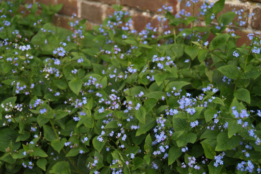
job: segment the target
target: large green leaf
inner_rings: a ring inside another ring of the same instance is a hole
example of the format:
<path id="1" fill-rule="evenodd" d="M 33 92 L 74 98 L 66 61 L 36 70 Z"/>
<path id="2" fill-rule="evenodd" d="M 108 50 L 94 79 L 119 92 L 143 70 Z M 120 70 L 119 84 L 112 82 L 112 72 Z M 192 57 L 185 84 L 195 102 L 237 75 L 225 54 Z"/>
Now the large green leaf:
<path id="1" fill-rule="evenodd" d="M 99 137 L 97 136 L 95 137 L 94 137 L 92 141 L 93 145 L 94 148 L 100 153 L 104 146 L 105 146 L 107 139 L 103 137 L 103 141 L 99 141 L 97 138 Z"/>
<path id="2" fill-rule="evenodd" d="M 209 109 L 206 109 L 204 113 L 205 121 L 208 122 L 212 120 L 214 116 L 214 114 L 217 114 L 217 111 L 216 110 L 212 108 L 207 108 Z"/>
<path id="3" fill-rule="evenodd" d="M 48 157 L 48 156 L 41 148 L 37 147 L 36 146 L 33 150 L 33 156 L 38 157 Z"/>
<path id="4" fill-rule="evenodd" d="M 144 106 L 147 112 L 149 112 L 153 109 L 156 104 L 158 100 L 153 98 L 150 98 L 146 100 L 145 99 Z"/>
<path id="5" fill-rule="evenodd" d="M 213 9 L 213 13 L 216 14 L 220 12 L 221 10 L 222 12 L 222 8 L 223 9 L 225 4 L 225 0 L 219 0 L 214 4 Z"/>
<path id="6" fill-rule="evenodd" d="M 57 140 L 59 139 L 55 139 L 51 141 L 51 145 L 54 149 L 55 150 L 59 153 L 60 153 L 60 150 L 64 147 L 64 143 L 67 141 L 64 137 L 63 139 L 59 140 L 61 139 Z"/>
<path id="7" fill-rule="evenodd" d="M 250 93 L 247 89 L 243 88 L 241 88 L 235 91 L 237 92 L 234 93 L 234 97 L 235 97 L 239 100 L 245 101 L 246 102 L 250 104 L 250 99 L 251 101 L 250 97 Z"/>
<path id="8" fill-rule="evenodd" d="M 170 165 L 178 158 L 182 155 L 181 149 L 177 147 L 173 146 L 172 146 L 169 151 L 168 161 L 168 165 Z"/>
<path id="9" fill-rule="evenodd" d="M 225 45 L 228 40 L 230 36 L 229 34 L 221 34 L 217 36 L 211 41 L 210 45 L 209 49 L 210 47 L 210 50 L 213 50 L 218 49 L 224 45 Z"/>
<path id="10" fill-rule="evenodd" d="M 148 134 L 145 140 L 144 149 L 148 155 L 149 154 L 152 152 L 152 139 L 150 135 L 151 134 Z"/>
<path id="11" fill-rule="evenodd" d="M 216 156 L 216 152 L 215 151 L 209 144 L 202 142 L 201 141 L 202 147 L 203 147 L 205 156 L 209 159 L 214 159 L 214 156 Z"/>
<path id="12" fill-rule="evenodd" d="M 236 14 L 235 12 L 228 12 L 221 14 L 218 18 L 219 23 L 222 23 L 225 27 L 225 25 L 229 25 L 233 20 L 235 18 Z"/>
<path id="13" fill-rule="evenodd" d="M 62 79 L 56 79 L 58 80 L 53 80 L 54 84 L 59 88 L 63 90 L 67 89 L 68 87 L 66 80 Z"/>
<path id="14" fill-rule="evenodd" d="M 20 144 L 18 141 L 16 144 L 16 139 L 18 135 L 18 131 L 16 131 L 10 128 L 5 128 L 0 131 L 0 150 L 1 152 L 5 152 L 8 147 L 9 147 L 11 141 L 14 146 L 14 150 L 15 149 L 19 148 Z"/>
<path id="15" fill-rule="evenodd" d="M 53 131 L 52 127 L 51 127 L 47 125 L 43 125 L 44 137 L 46 140 L 51 141 L 57 139 L 57 138 L 54 131 Z"/>
<path id="16" fill-rule="evenodd" d="M 138 136 L 147 132 L 154 127 L 156 123 L 155 119 L 150 116 L 151 117 L 146 117 L 145 124 L 144 124 L 140 122 L 139 124 L 139 128 L 137 132 L 136 131 L 136 136 Z"/>
<path id="17" fill-rule="evenodd" d="M 229 120 L 228 123 L 228 138 L 232 138 L 231 137 L 242 129 L 242 125 L 238 124 L 237 121 L 238 120 Z"/>
<path id="18" fill-rule="evenodd" d="M 52 174 L 71 174 L 69 162 L 65 161 L 60 161 L 56 163 L 55 164 L 51 169 L 49 172 Z"/>
<path id="19" fill-rule="evenodd" d="M 172 120 L 174 131 L 186 131 L 190 129 L 189 125 L 186 119 L 176 118 L 174 116 Z"/>
<path id="20" fill-rule="evenodd" d="M 38 159 L 36 163 L 38 167 L 39 167 L 43 170 L 46 171 L 47 160 L 42 158 L 40 159 Z"/>
<path id="21" fill-rule="evenodd" d="M 199 49 L 195 46 L 189 46 L 189 45 L 185 47 L 185 53 L 189 55 L 192 60 L 196 58 L 195 57 L 198 55 Z"/>
<path id="22" fill-rule="evenodd" d="M 72 91 L 77 95 L 78 95 L 82 87 L 82 80 L 80 79 L 76 79 L 72 80 L 69 82 L 69 86 Z"/>
<path id="23" fill-rule="evenodd" d="M 222 67 L 218 68 L 218 72 L 219 71 L 225 76 L 228 78 L 234 79 L 234 80 L 238 78 L 240 75 L 240 70 L 238 70 L 237 66 L 233 65 L 228 65 L 224 66 L 220 66 Z"/>
<path id="24" fill-rule="evenodd" d="M 228 138 L 228 136 L 227 132 L 221 132 L 217 137 L 217 145 L 215 149 L 217 151 L 222 151 L 231 150 L 238 146 L 240 142 L 241 139 L 237 136 L 234 136 L 230 138 Z"/>
<path id="25" fill-rule="evenodd" d="M 169 83 L 168 84 L 166 87 L 167 92 L 168 91 L 173 90 L 173 86 L 174 88 L 175 86 L 176 90 L 179 90 L 183 87 L 190 84 L 190 82 L 180 81 L 173 81 Z"/>
<path id="26" fill-rule="evenodd" d="M 145 124 L 146 114 L 146 109 L 145 108 L 141 106 L 139 109 L 140 110 L 135 110 L 135 116 L 141 123 Z"/>
<path id="27" fill-rule="evenodd" d="M 211 161 L 209 165 L 208 164 L 209 174 L 220 174 L 222 169 L 223 165 L 218 165 L 218 167 L 215 167 L 214 164 L 215 161 L 213 161 L 215 160 Z"/>
<path id="28" fill-rule="evenodd" d="M 195 143 L 195 142 L 197 139 L 197 135 L 195 133 L 189 132 L 190 133 L 185 133 L 180 136 L 176 142 L 177 142 L 178 147 L 186 146 L 188 142 L 189 143 Z"/>
<path id="29" fill-rule="evenodd" d="M 6 99 L 1 103 L 5 106 L 7 105 L 5 104 L 11 103 L 13 107 L 14 107 L 17 97 L 10 97 Z"/>

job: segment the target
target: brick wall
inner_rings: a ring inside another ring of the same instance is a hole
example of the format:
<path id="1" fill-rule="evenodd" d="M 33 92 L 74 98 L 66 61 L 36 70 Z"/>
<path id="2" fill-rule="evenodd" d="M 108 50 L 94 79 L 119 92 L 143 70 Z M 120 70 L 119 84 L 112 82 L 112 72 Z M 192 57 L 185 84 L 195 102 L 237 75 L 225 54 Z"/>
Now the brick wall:
<path id="1" fill-rule="evenodd" d="M 133 24 L 134 28 L 138 30 L 142 30 L 146 25 L 146 23 L 151 22 L 152 26 L 161 23 L 161 27 L 165 25 L 164 21 L 158 22 L 157 17 L 161 15 L 157 10 L 165 4 L 172 6 L 173 10 L 173 14 L 178 14 L 183 8 L 187 12 L 192 13 L 192 6 L 187 8 L 186 4 L 187 0 L 182 0 L 180 3 L 179 0 L 25 0 L 29 3 L 36 2 L 41 2 L 45 4 L 57 4 L 62 3 L 64 4 L 62 10 L 55 16 L 54 23 L 65 28 L 71 29 L 67 22 L 73 20 L 86 18 L 87 20 L 86 24 L 88 29 L 90 29 L 95 25 L 100 25 L 102 21 L 107 16 L 113 13 L 113 9 L 111 5 L 118 4 L 124 6 L 124 10 L 128 10 L 133 17 Z M 241 13 L 242 19 L 236 18 L 237 21 L 245 21 L 240 28 L 240 29 L 235 32 L 243 37 L 239 39 L 238 46 L 245 42 L 249 43 L 247 37 L 248 33 L 261 32 L 261 0 L 226 0 L 226 4 L 223 12 L 235 10 Z M 197 14 L 203 0 L 197 0 L 200 2 L 196 3 L 194 13 Z M 71 17 L 74 12 L 76 14 L 76 18 L 72 19 Z M 169 30 L 163 27 L 160 31 Z M 209 2 L 215 2 L 215 0 L 209 0 Z M 202 22 L 197 25 L 204 25 Z M 251 16 L 252 13 L 255 13 L 255 15 Z M 240 12 L 241 8 L 243 10 Z"/>

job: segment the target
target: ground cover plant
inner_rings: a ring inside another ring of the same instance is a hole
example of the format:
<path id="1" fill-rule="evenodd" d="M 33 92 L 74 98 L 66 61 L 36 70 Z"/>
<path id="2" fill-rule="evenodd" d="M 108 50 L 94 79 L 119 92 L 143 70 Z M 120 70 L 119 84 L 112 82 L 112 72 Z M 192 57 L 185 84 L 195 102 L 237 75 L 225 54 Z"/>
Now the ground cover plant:
<path id="1" fill-rule="evenodd" d="M 159 10 L 165 17 L 157 20 L 168 21 L 173 28 L 162 33 L 156 28 L 148 24 L 146 30 L 139 32 L 132 29 L 131 14 L 114 5 L 116 12 L 92 31 L 86 31 L 85 20 L 70 23 L 72 31 L 60 28 L 50 23 L 54 14 L 61 9 L 62 5 L 48 6 L 41 4 L 42 12 L 38 15 L 39 4 L 30 4 L 25 6 L 30 13 L 24 16 L 19 9 L 22 1 L 18 1 L 1 3 L 0 34 L 1 41 L 0 54 L 0 149 L 1 173 L 9 174 L 14 173 L 60 173 L 64 174 L 77 173 L 151 173 L 177 173 L 210 174 L 229 173 L 233 174 L 260 173 L 261 137 L 260 110 L 261 106 L 260 79 L 260 33 L 248 34 L 252 45 L 236 47 L 237 37 L 232 29 L 224 32 L 227 27 L 236 27 L 242 25 L 245 21 L 233 22 L 234 18 L 241 15 L 240 11 L 220 13 L 224 6 L 224 0 L 219 0 L 214 4 L 204 3 L 201 7 L 200 17 L 182 11 L 175 16 L 171 14 L 171 8 L 164 6 Z M 203 16 L 207 26 L 197 26 L 197 19 Z M 187 6 L 193 8 L 197 2 L 187 0 Z M 210 33 L 216 36 L 212 41 L 206 41 Z M 218 25 L 211 25 L 213 21 Z"/>

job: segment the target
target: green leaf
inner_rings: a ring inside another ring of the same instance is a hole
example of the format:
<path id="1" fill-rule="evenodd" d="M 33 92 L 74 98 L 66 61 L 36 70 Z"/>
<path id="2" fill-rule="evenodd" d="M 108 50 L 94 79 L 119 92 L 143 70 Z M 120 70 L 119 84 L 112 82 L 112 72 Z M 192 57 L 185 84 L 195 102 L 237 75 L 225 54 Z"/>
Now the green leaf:
<path id="1" fill-rule="evenodd" d="M 255 79 L 259 77 L 261 72 L 260 71 L 258 68 L 252 68 L 252 69 L 243 73 L 241 77 L 243 79 L 248 79 L 252 78 Z"/>
<path id="2" fill-rule="evenodd" d="M 247 89 L 241 88 L 239 89 L 234 93 L 234 97 L 235 97 L 239 100 L 245 101 L 246 102 L 250 104 L 250 99 L 251 101 L 250 97 L 250 93 Z"/>
<path id="3" fill-rule="evenodd" d="M 149 112 L 153 109 L 156 104 L 158 100 L 153 98 L 150 98 L 146 100 L 145 99 L 144 106 L 147 112 Z"/>
<path id="4" fill-rule="evenodd" d="M 140 148 L 139 146 L 131 146 L 127 148 L 125 152 L 125 154 L 131 154 L 129 153 L 137 154 Z"/>
<path id="5" fill-rule="evenodd" d="M 78 95 L 82 87 L 82 80 L 80 79 L 76 79 L 72 80 L 69 82 L 69 86 L 72 91 L 77 95 Z"/>
<path id="6" fill-rule="evenodd" d="M 204 115 L 206 122 L 208 122 L 212 120 L 214 116 L 214 114 L 217 114 L 217 111 L 216 110 L 212 108 L 209 108 L 205 110 Z"/>
<path id="7" fill-rule="evenodd" d="M 43 125 L 44 134 L 44 138 L 49 141 L 51 141 L 55 139 L 57 139 L 57 138 L 54 131 L 53 131 L 52 127 L 45 125 Z"/>
<path id="8" fill-rule="evenodd" d="M 211 101 L 214 103 L 219 104 L 223 106 L 225 106 L 224 102 L 223 101 L 223 100 L 218 97 L 214 97 L 216 98 Z"/>
<path id="9" fill-rule="evenodd" d="M 203 62 L 205 59 L 208 53 L 208 50 L 206 49 L 200 49 L 198 52 L 198 60 L 201 62 Z"/>
<path id="10" fill-rule="evenodd" d="M 11 103 L 14 108 L 17 97 L 11 97 L 6 99 L 1 103 L 5 106 L 7 105 L 5 104 Z"/>
<path id="11" fill-rule="evenodd" d="M 136 136 L 138 136 L 145 133 L 154 127 L 156 123 L 155 119 L 150 116 L 151 117 L 146 117 L 146 119 L 145 124 L 144 124 L 140 122 L 139 123 L 139 128 L 137 132 L 136 131 Z"/>
<path id="12" fill-rule="evenodd" d="M 152 139 L 150 135 L 151 134 L 148 134 L 145 140 L 144 149 L 148 155 L 149 154 L 152 152 Z"/>
<path id="13" fill-rule="evenodd" d="M 133 162 L 134 166 L 133 168 L 132 166 L 132 170 L 135 170 L 140 167 L 144 164 L 144 160 L 143 159 L 139 157 L 135 157 L 132 162 Z"/>
<path id="14" fill-rule="evenodd" d="M 54 84 L 59 88 L 63 90 L 67 89 L 68 87 L 67 82 L 63 79 L 56 79 L 52 81 L 54 82 Z"/>
<path id="15" fill-rule="evenodd" d="M 30 136 L 31 134 L 28 132 L 24 132 L 24 134 L 19 134 L 16 140 L 16 142 L 23 141 L 27 140 Z"/>
<path id="16" fill-rule="evenodd" d="M 172 136 L 172 138 L 173 140 L 177 140 L 184 132 L 185 131 L 175 131 Z"/>
<path id="17" fill-rule="evenodd" d="M 223 66 L 219 68 L 218 67 L 218 71 L 220 71 L 223 75 L 227 77 L 227 78 L 236 79 L 240 76 L 240 70 L 238 70 L 237 66 L 233 65 L 225 65 L 227 66 Z"/>
<path id="18" fill-rule="evenodd" d="M 235 107 L 236 107 L 236 110 L 240 112 L 241 110 L 246 109 L 245 107 L 241 102 L 240 104 L 235 96 L 230 106 L 230 108 Z M 232 111 L 232 110 L 230 110 L 230 112 L 233 116 Z"/>
<path id="19" fill-rule="evenodd" d="M 200 118 L 200 115 L 202 111 L 204 108 L 205 107 L 196 107 L 195 110 L 196 111 L 191 117 L 190 115 L 191 121 L 195 121 L 196 119 Z"/>
<path id="20" fill-rule="evenodd" d="M 237 121 L 238 120 L 229 120 L 228 123 L 228 138 L 232 138 L 231 137 L 242 129 L 242 125 L 238 124 Z"/>
<path id="21" fill-rule="evenodd" d="M 61 110 L 60 109 L 58 110 L 53 111 L 55 112 L 55 120 L 58 120 L 63 118 L 69 114 L 67 111 Z"/>
<path id="22" fill-rule="evenodd" d="M 26 155 L 22 154 L 26 151 L 24 149 L 20 149 L 17 153 L 12 153 L 12 158 L 15 159 L 21 159 L 26 158 L 27 154 Z"/>
<path id="23" fill-rule="evenodd" d="M 131 172 L 128 166 L 126 164 L 124 167 L 124 174 L 131 174 Z"/>
<path id="24" fill-rule="evenodd" d="M 220 23 L 221 25 L 221 22 L 224 26 L 228 25 L 232 22 L 236 15 L 235 12 L 227 12 L 222 14 L 218 17 L 219 24 Z"/>
<path id="25" fill-rule="evenodd" d="M 149 154 L 145 155 L 144 156 L 143 158 L 148 165 L 149 165 L 151 160 L 151 155 L 150 154 L 148 155 Z"/>
<path id="26" fill-rule="evenodd" d="M 202 142 L 201 141 L 202 147 L 203 147 L 205 156 L 209 159 L 214 159 L 214 156 L 216 156 L 216 152 L 215 151 L 209 144 Z"/>
<path id="27" fill-rule="evenodd" d="M 103 141 L 101 143 L 97 138 L 99 137 L 97 136 L 93 138 L 93 147 L 100 153 L 106 143 L 106 138 L 103 137 Z"/>
<path id="28" fill-rule="evenodd" d="M 112 120 L 114 121 L 111 121 L 107 124 L 106 125 L 104 128 L 106 129 L 111 128 L 115 128 L 119 127 L 117 123 L 119 122 L 116 120 Z"/>
<path id="29" fill-rule="evenodd" d="M 223 9 L 225 4 L 225 0 L 218 0 L 214 5 L 212 9 L 213 9 L 213 13 L 216 14 L 220 12 L 221 10 L 222 12 L 222 8 Z"/>
<path id="30" fill-rule="evenodd" d="M 215 161 L 213 161 L 215 160 L 211 161 L 209 165 L 208 164 L 209 174 L 220 174 L 223 167 L 223 165 L 218 165 L 218 167 L 215 167 L 214 164 Z"/>
<path id="31" fill-rule="evenodd" d="M 91 99 L 87 101 L 86 108 L 90 110 L 93 108 L 93 96 Z"/>
<path id="32" fill-rule="evenodd" d="M 215 149 L 216 151 L 220 151 L 231 150 L 238 146 L 240 142 L 240 138 L 237 136 L 233 136 L 232 138 L 228 138 L 227 132 L 221 132 L 217 137 L 217 145 Z"/>
<path id="33" fill-rule="evenodd" d="M 64 144 L 67 140 L 64 138 L 60 140 L 56 139 L 55 139 L 51 141 L 51 145 L 54 149 L 55 150 L 59 153 L 60 153 L 60 151 L 64 146 Z"/>
<path id="34" fill-rule="evenodd" d="M 163 92 L 156 91 L 154 92 L 150 92 L 145 95 L 146 97 L 156 99 L 158 100 L 162 98 L 162 96 L 165 96 L 165 93 Z"/>
<path id="35" fill-rule="evenodd" d="M 15 143 L 16 140 L 18 135 L 18 131 L 16 131 L 10 128 L 5 128 L 0 131 L 0 150 L 1 152 L 5 152 L 8 147 L 9 147 L 11 141 L 14 146 L 15 144 L 15 149 L 17 149 L 20 145 L 20 143 Z"/>
<path id="36" fill-rule="evenodd" d="M 172 120 L 174 131 L 187 131 L 187 130 L 189 127 L 188 123 L 186 119 L 176 118 L 174 116 Z"/>
<path id="37" fill-rule="evenodd" d="M 55 165 L 51 168 L 50 173 L 53 174 L 71 174 L 70 167 L 69 163 L 66 161 L 62 161 L 55 163 Z"/>
<path id="38" fill-rule="evenodd" d="M 33 155 L 37 157 L 48 157 L 48 156 L 41 148 L 37 147 L 36 146 L 33 150 Z"/>
<path id="39" fill-rule="evenodd" d="M 141 123 L 145 124 L 146 116 L 146 109 L 145 108 L 141 106 L 139 109 L 140 110 L 135 110 L 135 116 Z"/>
<path id="40" fill-rule="evenodd" d="M 154 78 L 158 86 L 160 86 L 165 79 L 167 78 L 168 74 L 167 72 L 162 72 L 164 73 L 159 73 L 155 74 Z"/>
<path id="41" fill-rule="evenodd" d="M 173 86 L 174 88 L 175 86 L 176 90 L 179 90 L 183 87 L 190 84 L 190 82 L 180 81 L 175 81 L 168 83 L 166 87 L 167 92 L 168 91 L 172 91 L 173 90 Z"/>
<path id="42" fill-rule="evenodd" d="M 198 55 L 199 49 L 195 46 L 186 46 L 185 49 L 185 53 L 189 55 L 190 56 L 192 60 L 196 58 L 195 57 Z"/>
<path id="43" fill-rule="evenodd" d="M 181 149 L 177 147 L 173 146 L 172 146 L 169 151 L 168 161 L 168 165 L 170 165 L 177 159 L 182 155 Z"/>
<path id="44" fill-rule="evenodd" d="M 36 163 L 38 167 L 45 171 L 46 171 L 47 160 L 42 158 L 40 159 L 38 159 Z"/>
<path id="45" fill-rule="evenodd" d="M 112 113 L 112 111 L 104 111 L 103 113 L 99 113 L 99 112 L 97 109 L 94 114 L 94 119 L 98 120 L 101 119 L 105 118 L 108 114 Z"/>
<path id="46" fill-rule="evenodd" d="M 70 150 L 66 155 L 66 157 L 73 157 L 79 154 L 79 148 L 74 148 L 70 149 Z"/>
<path id="47" fill-rule="evenodd" d="M 212 139 L 216 139 L 219 132 L 216 130 L 211 130 L 207 129 L 201 136 L 200 139 L 205 139 L 203 138 Z"/>
<path id="48" fill-rule="evenodd" d="M 182 134 L 176 142 L 177 142 L 178 147 L 186 146 L 188 142 L 189 143 L 195 143 L 195 142 L 197 139 L 197 135 L 191 132 L 187 133 Z"/>
<path id="49" fill-rule="evenodd" d="M 225 45 L 228 40 L 230 36 L 229 34 L 221 34 L 217 36 L 211 41 L 210 45 L 209 49 L 210 47 L 210 50 L 213 50 L 218 49 L 224 45 Z"/>

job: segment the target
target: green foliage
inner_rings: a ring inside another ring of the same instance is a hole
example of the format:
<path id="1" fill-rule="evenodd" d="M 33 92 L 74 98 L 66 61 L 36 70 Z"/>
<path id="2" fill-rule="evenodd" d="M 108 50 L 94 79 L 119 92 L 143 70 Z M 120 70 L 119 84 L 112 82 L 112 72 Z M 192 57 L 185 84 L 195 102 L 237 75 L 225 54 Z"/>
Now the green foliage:
<path id="1" fill-rule="evenodd" d="M 0 141 L 0 173 L 6 174 L 15 173 L 52 173 L 56 174 L 101 173 L 180 173 L 184 174 L 193 173 L 258 173 L 260 162 L 261 110 L 260 73 L 260 38 L 251 34 L 251 45 L 238 47 L 236 41 L 238 37 L 231 31 L 224 33 L 227 27 L 231 27 L 239 13 L 229 12 L 221 14 L 225 1 L 220 0 L 212 5 L 205 2 L 200 14 L 205 17 L 206 27 L 194 26 L 198 19 L 196 13 L 190 16 L 182 14 L 174 16 L 167 8 L 161 12 L 175 29 L 161 34 L 156 30 L 148 25 L 146 30 L 139 32 L 130 29 L 131 17 L 128 13 L 123 11 L 121 6 L 113 5 L 116 13 L 104 20 L 103 25 L 95 27 L 90 31 L 86 31 L 86 19 L 70 23 L 73 32 L 59 27 L 51 23 L 54 14 L 61 9 L 62 5 L 41 5 L 41 15 L 36 14 L 39 4 L 25 5 L 28 16 L 21 14 L 18 9 L 22 0 L 12 2 L 1 2 L 0 35 Z M 209 34 L 215 35 L 208 45 Z M 218 26 L 210 25 L 213 20 Z M 175 30 L 181 26 L 186 29 Z"/>

